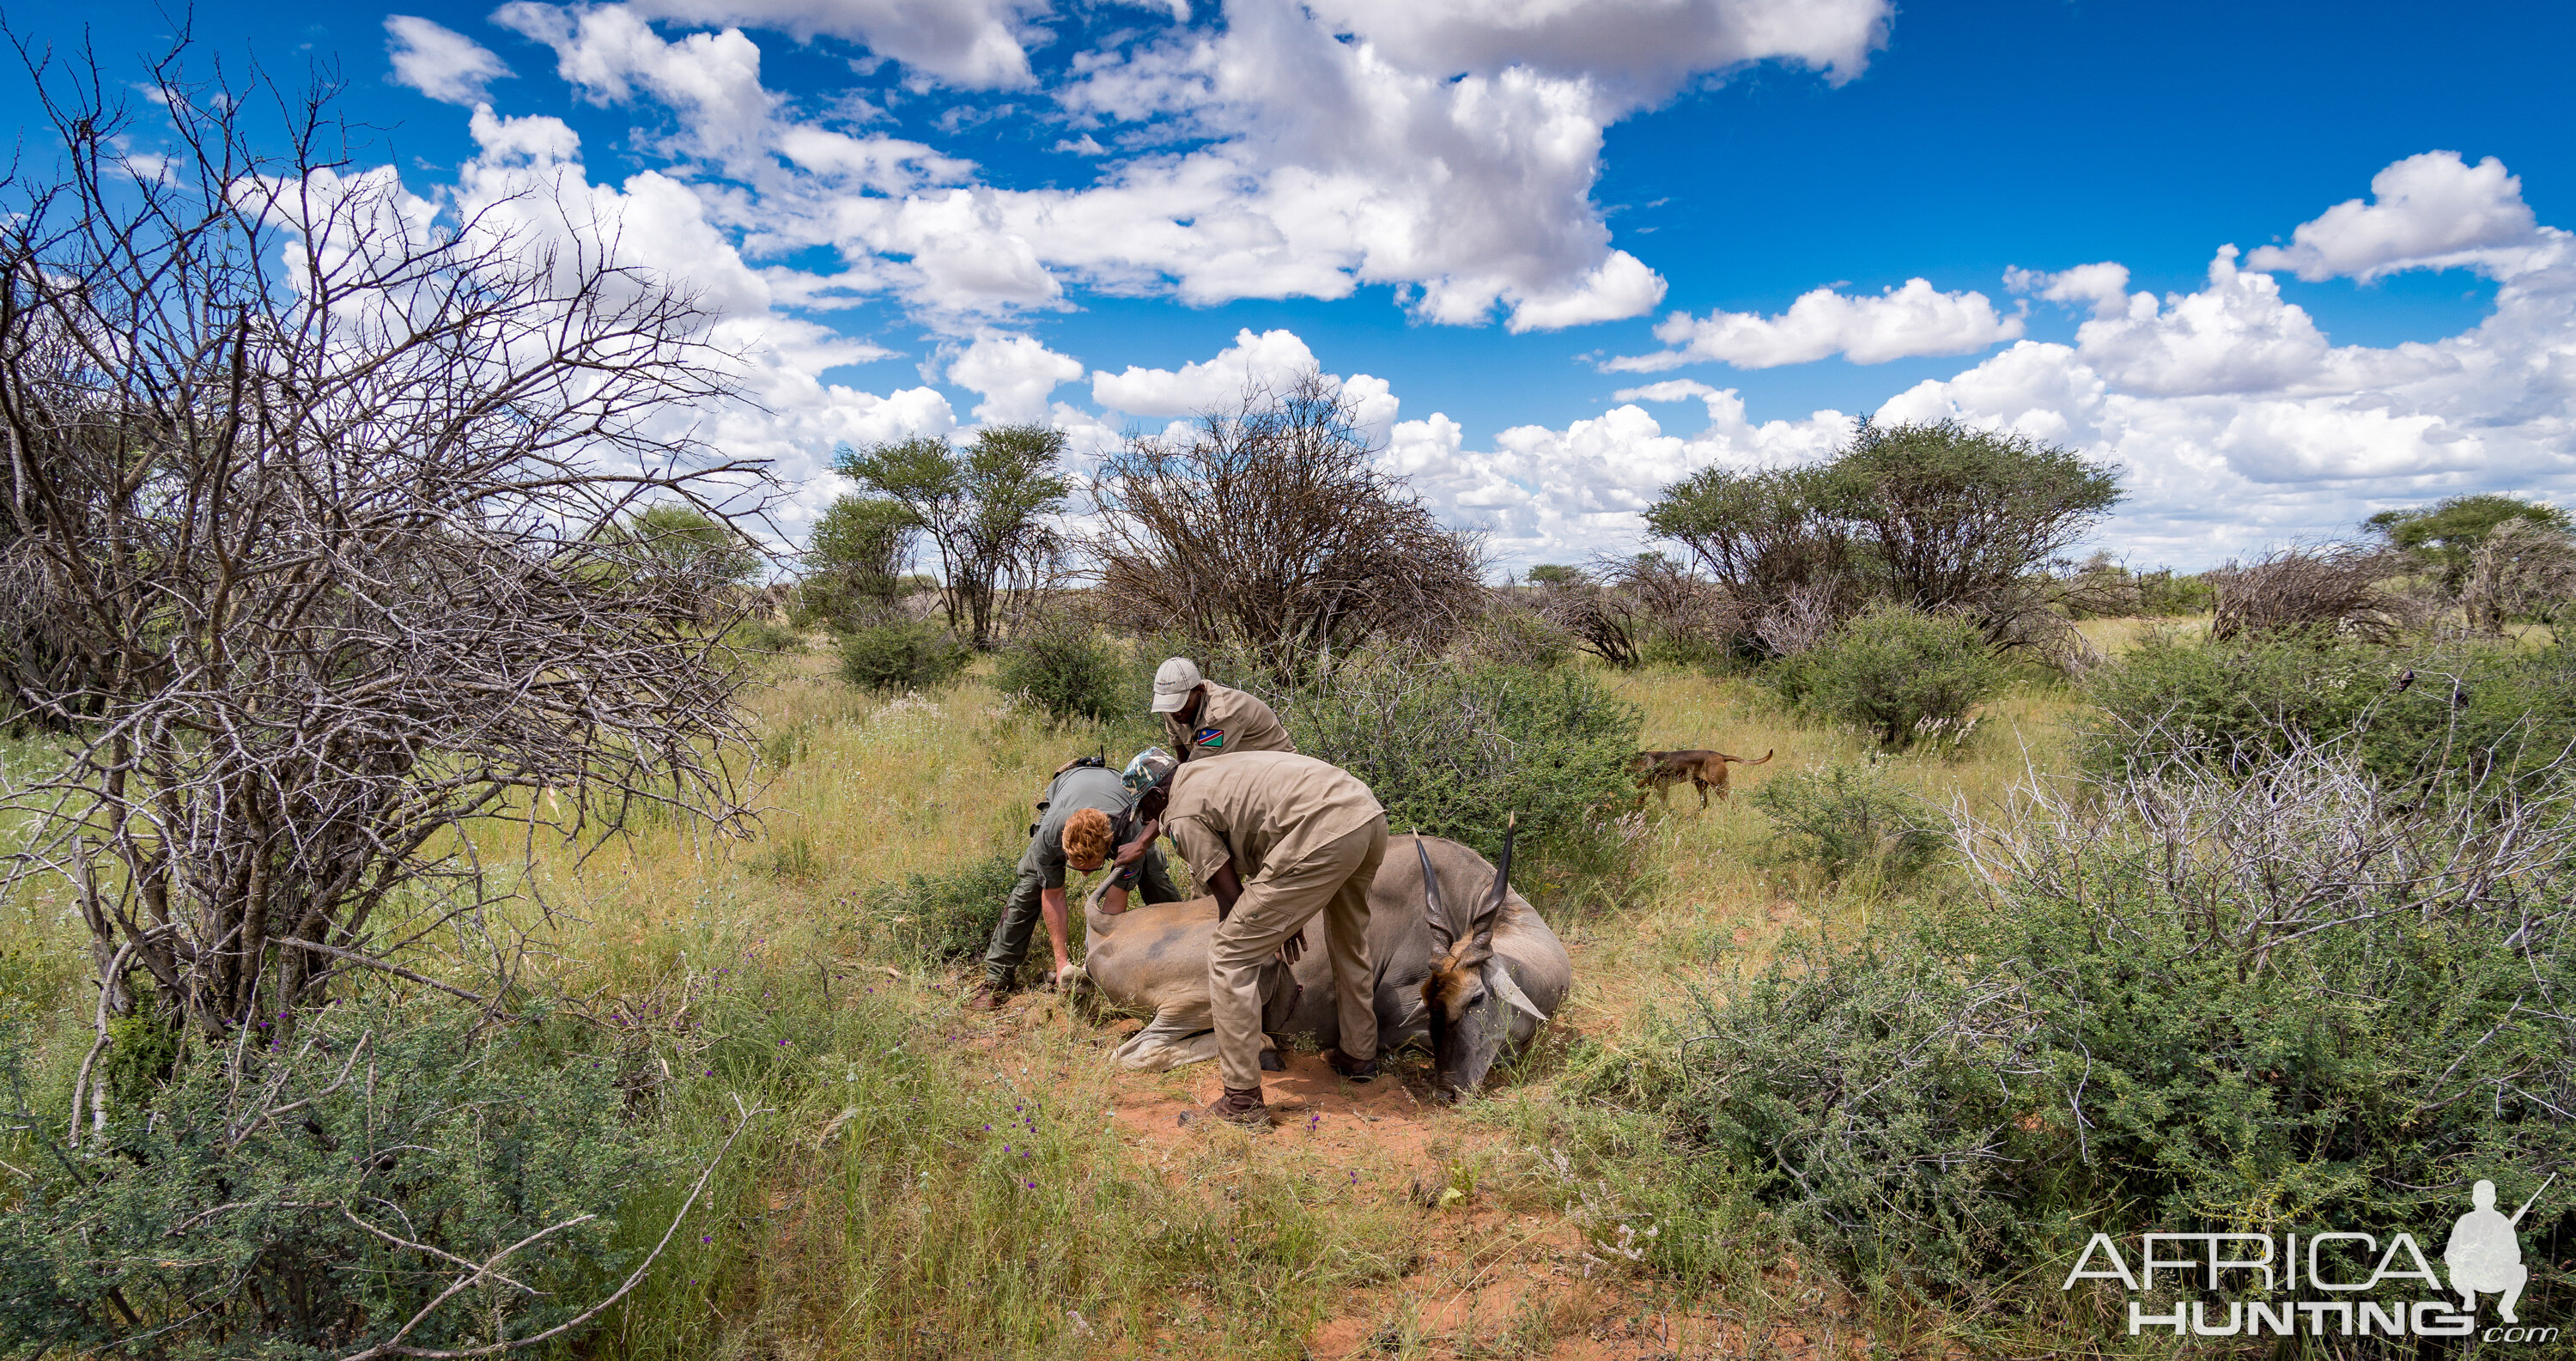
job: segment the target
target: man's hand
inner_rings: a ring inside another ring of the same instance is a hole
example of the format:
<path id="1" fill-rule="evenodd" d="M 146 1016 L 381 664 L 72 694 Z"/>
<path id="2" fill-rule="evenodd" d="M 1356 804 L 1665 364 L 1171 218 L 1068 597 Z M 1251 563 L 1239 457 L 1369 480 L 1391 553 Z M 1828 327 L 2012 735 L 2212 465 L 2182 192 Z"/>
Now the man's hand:
<path id="1" fill-rule="evenodd" d="M 1293 967 L 1302 955 L 1306 947 L 1303 926 L 1280 943 L 1278 950 L 1279 957 L 1284 964 Z"/>
<path id="2" fill-rule="evenodd" d="M 1121 846 L 1112 861 L 1119 866 L 1130 866 L 1141 860 L 1159 833 L 1159 820 L 1148 819 L 1135 839 Z"/>

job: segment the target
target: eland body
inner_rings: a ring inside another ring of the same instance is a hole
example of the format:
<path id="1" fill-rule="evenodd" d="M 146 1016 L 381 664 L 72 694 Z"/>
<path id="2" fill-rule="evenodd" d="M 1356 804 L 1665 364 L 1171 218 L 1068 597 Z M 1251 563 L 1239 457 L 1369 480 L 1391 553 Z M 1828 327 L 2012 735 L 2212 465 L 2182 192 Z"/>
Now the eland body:
<path id="1" fill-rule="evenodd" d="M 1510 836 L 1499 868 L 1466 845 L 1434 837 L 1396 836 L 1370 891 L 1369 958 L 1377 976 L 1374 992 L 1381 1054 L 1419 1043 L 1433 1050 L 1439 1085 L 1447 1092 L 1474 1091 L 1498 1057 L 1527 1043 L 1571 991 L 1572 966 L 1563 945 L 1530 904 L 1509 886 Z M 1113 1003 L 1153 1013 L 1151 1022 L 1115 1052 L 1115 1061 L 1131 1070 L 1160 1071 L 1215 1057 L 1208 987 L 1208 952 L 1217 922 L 1214 898 L 1138 907 L 1113 917 L 1086 903 L 1087 976 Z M 1337 1046 L 1339 1035 L 1322 916 L 1308 922 L 1308 946 L 1294 969 L 1275 964 L 1264 979 L 1264 1030 L 1277 1037 L 1309 1036 L 1318 1048 Z"/>

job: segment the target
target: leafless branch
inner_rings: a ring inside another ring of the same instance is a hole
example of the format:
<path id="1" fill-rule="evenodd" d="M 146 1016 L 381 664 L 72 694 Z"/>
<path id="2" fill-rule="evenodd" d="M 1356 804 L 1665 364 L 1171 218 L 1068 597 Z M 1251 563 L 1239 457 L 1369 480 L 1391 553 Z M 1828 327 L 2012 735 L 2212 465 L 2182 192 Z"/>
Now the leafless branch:
<path id="1" fill-rule="evenodd" d="M 1151 633 L 1174 629 L 1212 650 L 1241 648 L 1282 681 L 1332 669 L 1337 660 L 1377 638 L 1437 639 L 1480 607 L 1483 566 L 1480 540 L 1442 525 L 1400 479 L 1374 466 L 1374 449 L 1338 386 L 1311 371 L 1277 391 L 1252 387 L 1234 410 L 1206 415 L 1186 439 L 1139 435 L 1103 462 L 1091 485 L 1104 525 L 1092 547 L 1101 565 L 1103 592 L 1121 621 Z"/>
<path id="2" fill-rule="evenodd" d="M 2216 587 L 2216 605 L 2209 636 L 2217 640 L 2319 629 L 2383 641 L 2396 637 L 2404 620 L 2397 603 L 2381 586 L 2400 567 L 2396 556 L 2361 545 L 2274 548 L 2249 565 L 2232 561 L 2209 574 Z"/>
<path id="3" fill-rule="evenodd" d="M 71 881 L 111 1014 L 133 1009 L 125 974 L 139 966 L 171 1012 L 209 1035 L 323 1000 L 336 972 L 382 965 L 377 928 L 452 916 L 452 930 L 485 931 L 493 895 L 470 832 L 492 818 L 592 841 L 650 807 L 730 825 L 746 815 L 724 750 L 743 736 L 722 629 L 749 598 L 680 573 L 634 571 L 632 536 L 612 532 L 643 505 L 678 505 L 721 517 L 761 491 L 764 473 L 701 448 L 689 412 L 734 393 L 733 360 L 708 342 L 712 317 L 686 290 L 627 261 L 614 224 L 544 186 L 439 213 L 404 195 L 392 172 L 352 166 L 323 90 L 272 93 L 287 119 L 280 156 L 253 145 L 250 89 L 191 82 L 173 52 L 150 82 L 179 154 L 150 162 L 127 151 L 137 121 L 94 67 L 64 74 L 22 51 L 62 161 L 57 173 L 0 180 L 0 682 L 16 723 L 55 735 L 64 764 L 0 796 L 32 828 L 9 873 Z"/>

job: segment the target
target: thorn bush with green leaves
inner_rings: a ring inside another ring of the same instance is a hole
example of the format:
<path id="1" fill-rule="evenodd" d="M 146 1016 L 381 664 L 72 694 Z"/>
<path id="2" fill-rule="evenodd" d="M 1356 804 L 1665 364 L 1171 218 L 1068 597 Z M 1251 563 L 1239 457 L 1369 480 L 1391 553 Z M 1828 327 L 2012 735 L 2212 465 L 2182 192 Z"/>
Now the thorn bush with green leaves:
<path id="1" fill-rule="evenodd" d="M 1055 723 L 1106 722 L 1128 713 L 1133 669 L 1121 649 L 1086 628 L 1058 625 L 1037 628 L 1013 639 L 1004 650 L 994 673 L 995 688 L 1038 711 Z"/>
<path id="2" fill-rule="evenodd" d="M 1949 841 L 1946 821 L 1922 800 L 1889 784 L 1882 766 L 1837 764 L 1803 772 L 1786 772 L 1755 787 L 1749 801 L 1772 822 L 1771 848 L 1782 860 L 1814 865 L 1827 879 L 1838 882 L 1858 873 L 1887 886 L 1911 881 L 1935 864 Z"/>
<path id="3" fill-rule="evenodd" d="M 2467 1204 L 2471 1182 L 2490 1177 L 2516 1201 L 2576 1156 L 2576 1021 L 2552 1001 L 2576 987 L 2576 804 L 2497 793 L 2486 806 L 2429 813 L 2399 803 L 2348 754 L 2310 747 L 2265 764 L 2243 780 L 2187 768 L 2156 782 L 2065 791 L 2042 780 L 2020 790 L 2008 815 L 1961 833 L 1988 898 L 1846 944 L 1805 940 L 1697 1011 L 1681 1064 L 1659 1083 L 1677 1122 L 1705 1158 L 1743 1171 L 1787 1239 L 1827 1258 L 1856 1283 L 1965 1316 L 2075 1308 L 2032 1276 L 2060 1272 L 2092 1233 L 2209 1230 L 2437 1235 Z M 2560 1201 L 2521 1227 L 2533 1267 L 2532 1310 L 2564 1297 L 2576 1212 Z M 2370 1273 L 2371 1258 L 2326 1245 L 2344 1280 Z"/>
<path id="4" fill-rule="evenodd" d="M 841 644 L 841 675 L 852 686 L 878 694 L 940 690 L 954 682 L 972 660 L 972 651 L 941 627 L 923 621 L 862 627 L 846 633 Z"/>
<path id="5" fill-rule="evenodd" d="M 228 1046 L 190 1046 L 160 1082 L 120 1082 L 103 1127 L 41 1151 L 18 1198 L 0 1214 L 0 1355 L 79 1351 L 155 1356 L 294 1358 L 347 1356 L 381 1344 L 454 1351 L 532 1337 L 604 1301 L 640 1255 L 620 1249 L 620 1209 L 635 1185 L 674 1170 L 649 1120 L 625 1116 L 616 1062 L 564 1050 L 556 1026 L 483 1024 L 473 1010 L 439 1002 L 401 1006 L 350 1002 L 305 1014 L 283 1039 L 275 1023 L 256 1024 Z M 28 1125 L 60 1131 L 66 1111 L 23 1114 Z M 449 1287 L 488 1261 L 494 1269 L 449 1294 Z"/>
<path id="6" fill-rule="evenodd" d="M 1927 737 L 1948 735 L 1970 719 L 1978 707 L 2004 690 L 2008 677 L 1974 623 L 1956 615 L 1936 615 L 1884 602 L 1870 606 L 1812 649 L 1774 664 L 1763 673 L 1782 697 L 1801 713 L 1826 721 L 1847 723 L 1872 733 L 1886 749 L 1903 749 Z"/>

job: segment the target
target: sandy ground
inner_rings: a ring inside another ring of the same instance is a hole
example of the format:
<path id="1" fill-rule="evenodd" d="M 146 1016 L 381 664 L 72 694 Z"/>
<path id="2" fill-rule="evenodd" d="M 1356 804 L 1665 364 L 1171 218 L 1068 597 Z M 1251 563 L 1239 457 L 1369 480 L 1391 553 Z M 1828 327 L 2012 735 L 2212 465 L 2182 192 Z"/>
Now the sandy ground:
<path id="1" fill-rule="evenodd" d="M 1120 1138 L 1186 1190 L 1205 1170 L 1210 1142 L 1264 1140 L 1403 1196 L 1424 1222 L 1422 1248 L 1400 1280 L 1352 1293 L 1341 1310 L 1308 1335 L 1306 1353 L 1317 1361 L 1380 1356 L 1434 1358 L 1545 1357 L 1565 1361 L 1611 1361 L 1758 1356 L 1789 1358 L 1866 1356 L 1869 1340 L 1841 1321 L 1850 1315 L 1825 1287 L 1802 1288 L 1795 1263 L 1785 1263 L 1766 1282 L 1773 1297 L 1812 1302 L 1813 1320 L 1767 1323 L 1748 1339 L 1745 1323 L 1718 1312 L 1675 1311 L 1656 1302 L 1653 1290 L 1598 1254 L 1579 1226 L 1561 1213 L 1500 1210 L 1473 1194 L 1448 1196 L 1450 1167 L 1477 1153 L 1502 1154 L 1504 1135 L 1456 1115 L 1434 1098 L 1423 1062 L 1398 1064 L 1373 1083 L 1353 1084 L 1334 1074 L 1319 1054 L 1282 1052 L 1288 1071 L 1264 1075 L 1274 1125 L 1266 1132 L 1248 1132 L 1178 1119 L 1222 1094 L 1213 1063 L 1158 1074 L 1112 1074 L 1110 1116 Z M 1034 992 L 1019 997 L 965 1042 L 992 1046 L 1009 1030 L 1060 1029 L 1096 1062 L 1141 1023 L 1130 1019 L 1094 1025 L 1060 997 Z"/>

